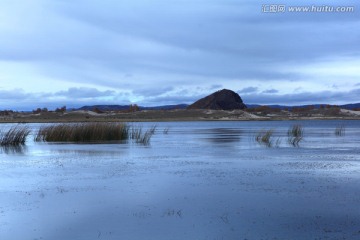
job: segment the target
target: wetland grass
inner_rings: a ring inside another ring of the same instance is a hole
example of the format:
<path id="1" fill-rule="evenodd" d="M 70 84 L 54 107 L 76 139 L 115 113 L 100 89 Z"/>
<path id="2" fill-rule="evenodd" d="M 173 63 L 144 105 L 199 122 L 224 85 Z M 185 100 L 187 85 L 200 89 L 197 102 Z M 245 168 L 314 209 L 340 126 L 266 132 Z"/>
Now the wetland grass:
<path id="1" fill-rule="evenodd" d="M 5 133 L 1 132 L 0 133 L 0 145 L 4 147 L 14 146 L 16 147 L 17 146 L 24 145 L 26 141 L 27 136 L 30 134 L 30 130 L 29 128 L 25 126 L 21 126 L 17 125 L 12 127 L 7 131 Z"/>
<path id="2" fill-rule="evenodd" d="M 288 143 L 293 146 L 296 147 L 298 147 L 300 142 L 301 141 L 303 140 L 303 136 L 304 132 L 303 127 L 301 125 L 297 124 L 298 125 L 293 125 L 288 131 L 287 136 L 288 134 Z"/>
<path id="3" fill-rule="evenodd" d="M 143 133 L 142 127 L 128 126 L 128 124 L 122 123 L 103 123 L 99 122 L 97 123 L 90 123 L 68 124 L 59 124 L 41 127 L 35 136 L 35 141 L 40 142 L 40 141 L 47 142 L 62 142 L 85 143 L 99 143 L 115 141 L 133 140 L 137 143 L 141 144 L 148 145 L 152 136 L 155 132 L 156 126 L 151 127 L 151 128 Z"/>
<path id="4" fill-rule="evenodd" d="M 90 123 L 68 124 L 60 124 L 48 126 L 44 126 L 40 128 L 35 137 L 35 141 L 54 142 L 74 142 L 78 143 L 87 142 L 99 142 L 114 141 L 129 140 L 129 128 L 127 124 L 121 123 L 98 123 Z"/>
<path id="5" fill-rule="evenodd" d="M 150 140 L 153 134 L 151 130 L 147 130 L 144 134 L 140 135 L 136 140 L 135 138 L 136 143 L 139 143 L 144 145 L 148 145 L 150 142 Z"/>
<path id="6" fill-rule="evenodd" d="M 132 126 L 131 129 L 130 134 L 130 138 L 134 140 L 137 143 L 145 145 L 148 145 L 150 142 L 151 137 L 155 134 L 156 128 L 156 124 L 149 129 L 143 133 L 142 128 L 143 127 L 138 127 Z"/>
<path id="7" fill-rule="evenodd" d="M 279 146 L 279 145 L 281 141 L 279 137 L 275 142 L 273 135 L 274 131 L 275 130 L 269 129 L 271 130 L 265 130 L 261 131 L 256 135 L 255 139 L 258 143 L 267 147 Z"/>

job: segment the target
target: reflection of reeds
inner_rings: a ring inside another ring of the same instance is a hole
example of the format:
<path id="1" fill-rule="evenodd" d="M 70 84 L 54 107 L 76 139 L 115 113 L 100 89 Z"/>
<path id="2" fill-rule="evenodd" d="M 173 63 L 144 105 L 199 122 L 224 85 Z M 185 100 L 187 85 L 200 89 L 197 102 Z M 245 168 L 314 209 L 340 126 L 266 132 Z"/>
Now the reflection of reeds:
<path id="1" fill-rule="evenodd" d="M 272 147 L 274 144 L 273 132 L 275 132 L 271 129 L 269 130 L 265 130 L 261 131 L 256 135 L 255 140 L 260 144 L 264 145 L 268 147 Z M 280 138 L 278 138 L 275 143 L 276 147 L 277 146 L 279 145 L 281 141 Z"/>
<path id="2" fill-rule="evenodd" d="M 121 123 L 82 123 L 78 124 L 63 124 L 48 126 L 41 127 L 35 137 L 35 141 L 56 142 L 91 142 L 112 141 L 127 140 L 129 137 L 129 128 L 127 124 Z"/>
<path id="3" fill-rule="evenodd" d="M 0 145 L 3 146 L 15 146 L 24 145 L 26 141 L 27 136 L 30 134 L 30 131 L 28 127 L 24 126 L 18 126 L 20 125 L 12 127 L 5 133 L 0 133 Z"/>
<path id="4" fill-rule="evenodd" d="M 345 134 L 345 127 L 344 125 L 340 125 L 336 127 L 335 131 L 335 135 L 338 136 L 344 136 Z"/>
<path id="5" fill-rule="evenodd" d="M 23 154 L 27 149 L 25 145 L 26 144 L 23 144 L 19 145 L 13 145 L 1 146 L 0 151 L 1 154 L 2 152 L 6 154 Z"/>
<path id="6" fill-rule="evenodd" d="M 297 124 L 298 125 L 293 125 L 288 131 L 288 143 L 295 147 L 299 146 L 300 141 L 303 139 L 303 134 L 304 132 L 302 126 Z"/>

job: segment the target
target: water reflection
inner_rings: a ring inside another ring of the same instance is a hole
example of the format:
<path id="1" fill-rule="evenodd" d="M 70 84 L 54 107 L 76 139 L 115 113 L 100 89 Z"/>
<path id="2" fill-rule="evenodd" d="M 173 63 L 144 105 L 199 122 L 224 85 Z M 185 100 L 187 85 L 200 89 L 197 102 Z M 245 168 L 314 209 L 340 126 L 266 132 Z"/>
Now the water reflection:
<path id="1" fill-rule="evenodd" d="M 216 143 L 226 143 L 237 142 L 241 140 L 241 136 L 244 134 L 242 130 L 243 129 L 229 128 L 212 128 L 208 129 L 201 129 L 196 132 L 199 134 L 207 136 L 201 139 L 204 139 L 209 142 Z"/>
<path id="2" fill-rule="evenodd" d="M 24 145 L 20 145 L 16 146 L 1 146 L 0 149 L 0 153 L 11 154 L 19 154 L 21 155 L 25 153 L 26 151 L 27 153 L 27 147 Z"/>

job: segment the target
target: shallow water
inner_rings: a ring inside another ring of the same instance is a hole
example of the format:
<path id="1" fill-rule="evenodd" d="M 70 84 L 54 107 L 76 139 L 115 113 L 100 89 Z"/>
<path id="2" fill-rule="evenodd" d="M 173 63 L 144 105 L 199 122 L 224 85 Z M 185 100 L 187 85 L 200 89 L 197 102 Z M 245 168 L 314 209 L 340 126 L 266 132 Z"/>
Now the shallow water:
<path id="1" fill-rule="evenodd" d="M 181 122 L 157 123 L 157 130 L 148 147 L 130 142 L 121 144 L 59 144 L 35 143 L 30 136 L 25 147 L 16 149 L 0 148 L 0 239 L 60 239 L 208 239 L 360 239 L 360 121 L 275 121 L 271 122 Z M 280 141 L 279 146 L 270 148 L 258 144 L 255 140 L 256 133 L 265 129 L 274 129 L 274 134 Z M 304 127 L 304 139 L 297 148 L 287 144 L 287 129 L 298 122 Z M 335 136 L 335 127 L 344 124 L 347 131 L 344 136 Z M 155 123 L 137 123 L 146 129 Z M 39 124 L 29 124 L 35 133 Z M 0 128 L 5 129 L 12 125 L 2 124 Z M 162 132 L 168 128 L 168 135 Z"/>

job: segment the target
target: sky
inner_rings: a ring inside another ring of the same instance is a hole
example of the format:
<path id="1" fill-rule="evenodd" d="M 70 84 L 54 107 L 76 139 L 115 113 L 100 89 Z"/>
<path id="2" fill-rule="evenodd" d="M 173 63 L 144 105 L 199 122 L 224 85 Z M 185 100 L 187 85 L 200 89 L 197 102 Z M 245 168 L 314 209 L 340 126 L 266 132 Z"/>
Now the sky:
<path id="1" fill-rule="evenodd" d="M 151 106 L 186 103 L 190 103 L 215 91 L 227 88 L 239 93 L 245 104 L 271 104 L 294 105 L 319 103 L 340 104 L 360 102 L 360 1 L 316 0 L 309 1 L 287 0 L 274 1 L 268 0 L 33 0 L 0 0 L 0 109 L 26 110 L 44 107 L 51 109 L 65 105 L 69 108 L 97 104 L 137 104 L 143 106 Z M 351 6 L 354 10 L 350 12 L 292 12 L 288 9 L 293 6 Z M 285 5 L 285 12 L 269 12 L 269 7 L 275 4 Z"/>

